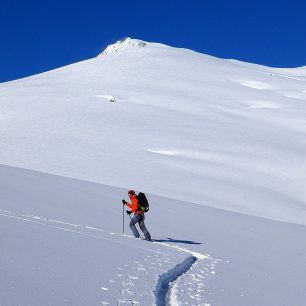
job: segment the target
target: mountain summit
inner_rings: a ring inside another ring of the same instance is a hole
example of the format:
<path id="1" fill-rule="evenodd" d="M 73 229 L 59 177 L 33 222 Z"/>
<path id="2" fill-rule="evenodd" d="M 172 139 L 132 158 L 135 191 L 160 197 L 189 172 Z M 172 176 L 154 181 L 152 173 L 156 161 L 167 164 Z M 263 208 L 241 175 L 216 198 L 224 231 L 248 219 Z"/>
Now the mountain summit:
<path id="1" fill-rule="evenodd" d="M 99 56 L 105 55 L 117 52 L 124 49 L 138 47 L 145 47 L 147 44 L 148 43 L 137 39 L 133 39 L 129 37 L 126 38 L 122 40 L 120 40 L 115 43 L 108 46 L 107 47 Z"/>

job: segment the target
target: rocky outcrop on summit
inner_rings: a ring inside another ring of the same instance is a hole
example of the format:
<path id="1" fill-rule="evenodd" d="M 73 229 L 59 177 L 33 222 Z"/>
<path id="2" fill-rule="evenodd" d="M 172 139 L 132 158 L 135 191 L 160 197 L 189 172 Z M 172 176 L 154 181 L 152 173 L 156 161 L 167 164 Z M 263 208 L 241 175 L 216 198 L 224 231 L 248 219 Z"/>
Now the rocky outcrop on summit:
<path id="1" fill-rule="evenodd" d="M 106 55 L 117 52 L 120 50 L 121 50 L 134 47 L 144 47 L 149 43 L 140 40 L 134 39 L 128 37 L 127 39 L 121 40 L 118 41 L 114 44 L 109 45 L 102 53 L 97 56 L 99 57 L 105 55 Z"/>

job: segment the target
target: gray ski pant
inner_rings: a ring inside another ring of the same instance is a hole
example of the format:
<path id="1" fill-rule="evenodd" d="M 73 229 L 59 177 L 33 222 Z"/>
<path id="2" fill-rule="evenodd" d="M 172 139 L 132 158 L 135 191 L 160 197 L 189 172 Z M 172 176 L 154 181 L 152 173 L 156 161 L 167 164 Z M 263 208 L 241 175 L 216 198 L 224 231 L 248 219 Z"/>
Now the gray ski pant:
<path id="1" fill-rule="evenodd" d="M 141 237 L 135 225 L 138 223 L 140 228 L 143 233 L 145 237 L 145 239 L 151 240 L 151 236 L 145 225 L 144 220 L 145 219 L 144 215 L 139 214 L 137 215 L 135 214 L 131 220 L 130 223 L 130 227 L 133 233 L 133 235 L 137 238 Z"/>

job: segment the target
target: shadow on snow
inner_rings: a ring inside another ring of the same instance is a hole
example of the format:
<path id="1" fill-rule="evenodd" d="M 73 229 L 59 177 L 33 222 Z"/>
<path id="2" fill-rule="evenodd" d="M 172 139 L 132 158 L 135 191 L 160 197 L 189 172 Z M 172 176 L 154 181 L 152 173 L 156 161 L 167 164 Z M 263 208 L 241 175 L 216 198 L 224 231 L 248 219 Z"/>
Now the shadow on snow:
<path id="1" fill-rule="evenodd" d="M 189 240 L 174 239 L 172 238 L 166 237 L 168 238 L 156 239 L 152 239 L 153 242 L 166 242 L 175 243 L 190 244 L 194 244 L 199 245 L 197 244 L 202 244 L 202 243 Z"/>

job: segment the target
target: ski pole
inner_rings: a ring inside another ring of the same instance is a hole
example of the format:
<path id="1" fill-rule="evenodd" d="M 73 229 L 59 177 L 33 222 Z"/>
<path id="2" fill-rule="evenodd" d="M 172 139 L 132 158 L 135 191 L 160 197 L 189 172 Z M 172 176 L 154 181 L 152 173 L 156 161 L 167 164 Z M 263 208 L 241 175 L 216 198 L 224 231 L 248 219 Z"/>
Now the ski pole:
<path id="1" fill-rule="evenodd" d="M 124 233 L 124 203 L 123 205 L 123 235 Z"/>

